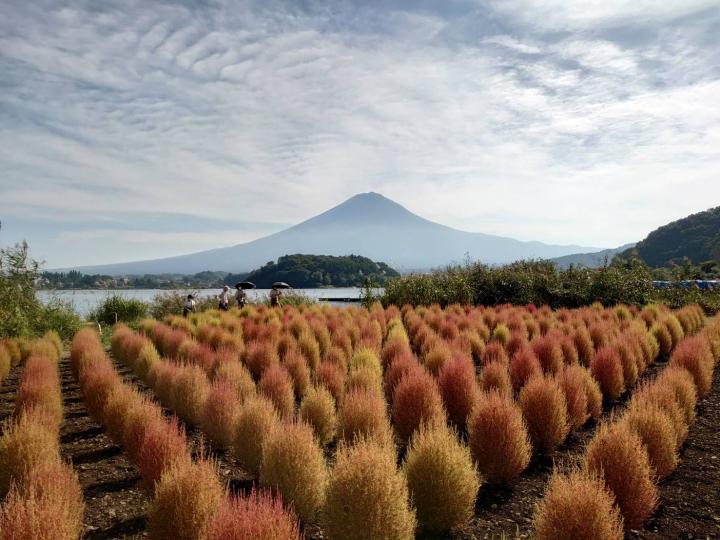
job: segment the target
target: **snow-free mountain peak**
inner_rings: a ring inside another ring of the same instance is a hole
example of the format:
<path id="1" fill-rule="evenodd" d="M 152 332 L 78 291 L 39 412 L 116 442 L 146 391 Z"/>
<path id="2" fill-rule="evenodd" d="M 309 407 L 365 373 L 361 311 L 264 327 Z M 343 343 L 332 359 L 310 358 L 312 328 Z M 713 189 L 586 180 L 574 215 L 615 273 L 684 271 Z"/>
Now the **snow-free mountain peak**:
<path id="1" fill-rule="evenodd" d="M 174 273 L 189 274 L 207 270 L 241 273 L 253 270 L 278 257 L 289 254 L 333 255 L 337 256 L 353 254 L 384 262 L 401 271 L 425 270 L 463 261 L 468 254 L 471 259 L 491 264 L 500 264 L 528 258 L 549 258 L 573 253 L 596 251 L 600 248 L 549 245 L 539 242 L 525 242 L 505 237 L 462 231 L 438 224 L 416 215 L 397 203 L 377 193 L 371 192 L 356 195 L 327 211 L 280 232 L 243 244 L 169 258 L 110 265 L 77 268 L 83 272 L 116 275 Z"/>

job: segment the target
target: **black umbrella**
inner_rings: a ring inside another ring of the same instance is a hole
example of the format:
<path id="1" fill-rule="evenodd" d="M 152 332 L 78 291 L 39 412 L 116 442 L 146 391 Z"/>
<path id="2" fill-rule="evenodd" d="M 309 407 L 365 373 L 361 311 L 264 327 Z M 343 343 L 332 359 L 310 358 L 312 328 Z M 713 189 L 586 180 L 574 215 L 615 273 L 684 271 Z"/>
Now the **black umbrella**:
<path id="1" fill-rule="evenodd" d="M 235 285 L 235 288 L 246 289 L 244 290 L 251 289 L 255 289 L 256 285 L 254 283 L 247 281 L 243 281 L 245 282 L 240 282 Z"/>
<path id="2" fill-rule="evenodd" d="M 275 289 L 287 289 L 292 288 L 287 283 L 283 282 L 276 282 L 272 284 L 272 288 Z"/>

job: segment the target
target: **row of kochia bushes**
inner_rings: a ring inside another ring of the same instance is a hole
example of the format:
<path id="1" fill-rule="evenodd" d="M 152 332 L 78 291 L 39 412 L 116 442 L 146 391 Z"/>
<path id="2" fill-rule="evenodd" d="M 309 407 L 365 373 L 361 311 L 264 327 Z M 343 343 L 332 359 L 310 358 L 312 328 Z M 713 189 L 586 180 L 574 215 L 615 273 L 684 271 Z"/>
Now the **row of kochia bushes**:
<path id="1" fill-rule="evenodd" d="M 58 362 L 62 353 L 62 343 L 56 333 L 51 332 L 41 339 L 19 343 L 7 341 L 0 345 L 0 355 L 3 349 L 11 351 L 13 363 L 22 363 L 22 373 L 16 394 L 14 415 L 3 424 L 3 433 L 0 439 L 0 498 L 5 497 L 0 508 L 0 536 L 7 539 L 45 539 L 76 540 L 81 535 L 84 504 L 79 481 L 72 468 L 63 462 L 60 454 L 59 431 L 63 416 L 61 389 L 58 370 Z"/>
<path id="2" fill-rule="evenodd" d="M 687 436 L 689 426 L 694 420 L 697 400 L 709 392 L 716 360 L 720 357 L 720 317 L 716 319 L 697 336 L 685 338 L 674 351 L 669 364 L 655 380 L 644 385 L 634 394 L 626 410 L 620 415 L 611 419 L 601 427 L 587 446 L 582 467 L 565 474 L 554 474 L 536 511 L 534 522 L 536 540 L 557 539 L 594 538 L 598 540 L 621 540 L 625 531 L 642 527 L 658 505 L 658 483 L 676 469 L 678 462 L 678 450 Z"/>
<path id="3" fill-rule="evenodd" d="M 252 539 L 269 538 L 288 539 L 299 538 L 299 525 L 293 513 L 284 509 L 280 501 L 267 492 L 254 492 L 246 496 L 232 497 L 218 477 L 215 463 L 202 453 L 193 461 L 191 446 L 176 418 L 164 416 L 160 407 L 132 387 L 124 383 L 104 351 L 98 335 L 92 330 L 86 329 L 79 332 L 73 340 L 71 351 L 72 368 L 78 379 L 88 409 L 105 427 L 109 436 L 123 448 L 130 459 L 139 469 L 144 486 L 152 498 L 149 509 L 149 537 L 155 539 Z"/>
<path id="4" fill-rule="evenodd" d="M 608 403 L 633 386 L 645 369 L 660 355 L 668 355 L 685 334 L 693 334 L 703 325 L 704 317 L 695 306 L 672 313 L 664 307 L 603 309 L 599 306 L 570 311 L 504 306 L 492 309 L 455 307 L 447 309 L 351 309 L 319 308 L 277 310 L 246 308 L 242 312 L 198 314 L 189 320 L 143 321 L 140 334 L 118 325 L 112 338 L 114 355 L 127 364 L 152 387 L 159 400 L 186 421 L 201 427 L 218 446 L 231 448 L 246 471 L 258 476 L 262 485 L 278 490 L 306 523 L 320 520 L 329 538 L 357 538 L 366 534 L 378 538 L 402 538 L 418 524 L 424 530 L 442 530 L 465 523 L 472 515 L 480 482 L 511 482 L 528 466 L 532 452 L 552 453 L 568 435 L 602 412 L 603 399 Z M 333 467 L 328 468 L 321 448 L 337 438 L 339 444 Z M 402 466 L 397 470 L 397 443 L 408 448 Z M 363 469 L 357 464 L 371 455 L 377 460 Z M 368 504 L 348 506 L 348 500 L 365 499 Z M 397 513 L 383 514 L 389 504 Z M 161 361 L 156 348 L 170 359 Z"/>
<path id="5" fill-rule="evenodd" d="M 14 338 L 0 339 L 0 385 L 9 374 L 11 369 L 25 361 L 32 354 L 38 356 L 47 355 L 53 359 L 54 355 L 53 350 L 62 350 L 62 341 L 57 333 L 53 331 L 48 331 L 40 339 L 18 339 Z"/>

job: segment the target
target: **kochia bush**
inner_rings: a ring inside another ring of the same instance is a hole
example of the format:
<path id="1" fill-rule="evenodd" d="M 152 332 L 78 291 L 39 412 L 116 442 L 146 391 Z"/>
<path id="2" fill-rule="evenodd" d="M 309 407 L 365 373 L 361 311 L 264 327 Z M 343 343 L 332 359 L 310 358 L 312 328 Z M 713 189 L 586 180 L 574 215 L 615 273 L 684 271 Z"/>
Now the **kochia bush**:
<path id="1" fill-rule="evenodd" d="M 577 471 L 566 475 L 554 474 L 547 487 L 543 498 L 536 508 L 533 519 L 534 537 L 537 540 L 571 540 L 582 539 L 605 540 L 620 540 L 624 538 L 622 517 L 613 504 L 615 499 L 600 479 L 592 475 Z"/>
<path id="2" fill-rule="evenodd" d="M 415 430 L 423 424 L 441 424 L 445 422 L 445 414 L 440 393 L 435 380 L 429 373 L 422 368 L 416 368 L 404 376 L 396 386 L 393 398 L 393 407 L 392 414 L 393 424 L 399 437 L 404 440 L 408 440 Z"/>
<path id="3" fill-rule="evenodd" d="M 586 460 L 586 467 L 591 474 L 599 475 L 613 494 L 624 519 L 625 531 L 640 528 L 656 508 L 658 501 L 657 488 L 652 480 L 652 472 L 647 452 L 643 446 L 640 438 L 623 425 L 617 424 L 610 427 L 603 426 L 587 447 Z"/>
<path id="4" fill-rule="evenodd" d="M 214 381 L 211 386 L 200 417 L 200 424 L 204 432 L 222 449 L 230 446 L 234 437 L 237 418 L 240 411 L 240 402 L 233 386 L 226 380 L 220 379 Z"/>
<path id="5" fill-rule="evenodd" d="M 153 540 L 164 540 L 170 538 L 185 540 L 193 540 L 204 537 L 209 523 L 217 509 L 226 496 L 224 490 L 217 477 L 214 463 L 203 459 L 196 462 L 178 462 L 164 473 L 158 485 L 149 509 L 148 535 Z"/>
<path id="6" fill-rule="evenodd" d="M 81 537 L 83 529 L 83 496 L 77 477 L 71 467 L 57 462 L 36 467 L 29 471 L 22 485 L 15 484 L 0 508 L 0 529 L 3 539 L 12 540 L 73 540 Z"/>
<path id="7" fill-rule="evenodd" d="M 543 453 L 552 453 L 565 439 L 569 431 L 570 426 L 568 421 L 566 401 L 562 389 L 553 378 L 540 376 L 532 379 L 522 388 L 518 400 L 523 413 L 534 448 Z"/>
<path id="8" fill-rule="evenodd" d="M 260 468 L 263 447 L 271 432 L 279 425 L 280 421 L 274 405 L 267 398 L 258 396 L 247 401 L 242 407 L 237 419 L 235 435 L 232 447 L 233 454 L 237 457 L 242 468 L 251 475 L 258 475 Z"/>
<path id="9" fill-rule="evenodd" d="M 475 367 L 468 357 L 458 355 L 448 362 L 442 369 L 438 378 L 438 384 L 449 419 L 458 429 L 464 430 L 469 415 L 478 400 L 479 389 L 475 379 Z"/>
<path id="10" fill-rule="evenodd" d="M 475 502 L 480 484 L 478 475 L 467 447 L 458 440 L 456 433 L 445 426 L 427 427 L 423 426 L 415 434 L 410 442 L 403 467 L 408 482 L 411 498 L 416 509 L 420 529 L 427 531 L 444 531 L 467 523 L 473 517 Z"/>
<path id="11" fill-rule="evenodd" d="M 609 400 L 617 399 L 621 395 L 625 388 L 622 364 L 619 355 L 615 349 L 609 346 L 606 346 L 597 351 L 592 360 L 591 365 L 591 371 L 592 375 L 598 382 L 604 397 Z"/>
<path id="12" fill-rule="evenodd" d="M 258 390 L 274 404 L 281 418 L 286 419 L 291 419 L 294 415 L 295 399 L 292 380 L 286 369 L 279 365 L 274 365 L 265 370 L 258 385 Z"/>
<path id="13" fill-rule="evenodd" d="M 335 401 L 329 391 L 324 386 L 316 386 L 309 389 L 306 393 L 301 403 L 299 411 L 299 418 L 311 425 L 318 441 L 322 445 L 326 445 L 334 438 L 337 427 L 337 417 Z"/>
<path id="14" fill-rule="evenodd" d="M 257 491 L 253 490 L 248 496 L 233 497 L 223 502 L 208 524 L 206 535 L 206 540 L 300 540 L 301 536 L 297 517 L 293 512 L 283 508 L 281 497 L 273 497 L 269 491 L 265 490 Z"/>
<path id="15" fill-rule="evenodd" d="M 517 350 L 513 355 L 510 361 L 510 376 L 514 390 L 519 391 L 526 382 L 534 376 L 542 374 L 542 367 L 537 357 L 532 348 L 528 346 L 524 346 Z"/>
<path id="16" fill-rule="evenodd" d="M 695 384 L 698 396 L 703 397 L 707 395 L 711 387 L 714 364 L 714 360 L 709 346 L 706 340 L 698 336 L 685 338 L 676 348 L 673 353 L 671 359 L 671 365 L 675 365 L 687 369 L 693 377 Z"/>
<path id="17" fill-rule="evenodd" d="M 260 481 L 264 486 L 277 490 L 288 503 L 292 503 L 301 518 L 306 522 L 311 521 L 324 503 L 327 480 L 327 471 L 322 450 L 315 440 L 313 430 L 309 425 L 303 422 L 292 422 L 284 425 L 270 434 L 263 447 L 260 475 Z"/>
<path id="18" fill-rule="evenodd" d="M 636 434 L 641 440 L 648 453 L 650 464 L 658 480 L 667 476 L 677 467 L 678 459 L 675 434 L 672 423 L 667 413 L 657 405 L 648 404 L 643 407 L 634 407 L 628 410 L 622 418 L 622 423 L 626 425 L 631 432 Z"/>
<path id="19" fill-rule="evenodd" d="M 391 427 L 387 414 L 387 407 L 382 395 L 364 390 L 354 390 L 346 395 L 339 410 L 338 419 L 338 435 L 341 440 L 351 442 L 359 437 L 364 438 L 372 438 L 384 445 L 394 446 Z"/>
<path id="20" fill-rule="evenodd" d="M 514 481 L 527 467 L 531 458 L 532 448 L 520 408 L 510 399 L 494 392 L 481 395 L 468 420 L 468 435 L 470 449 L 481 473 L 487 482 L 495 484 Z"/>
<path id="21" fill-rule="evenodd" d="M 338 449 L 335 463 L 330 473 L 324 514 L 324 530 L 329 540 L 412 540 L 415 536 L 416 515 L 410 506 L 406 478 L 397 470 L 395 450 L 373 440 L 361 439 L 352 445 L 341 445 Z"/>

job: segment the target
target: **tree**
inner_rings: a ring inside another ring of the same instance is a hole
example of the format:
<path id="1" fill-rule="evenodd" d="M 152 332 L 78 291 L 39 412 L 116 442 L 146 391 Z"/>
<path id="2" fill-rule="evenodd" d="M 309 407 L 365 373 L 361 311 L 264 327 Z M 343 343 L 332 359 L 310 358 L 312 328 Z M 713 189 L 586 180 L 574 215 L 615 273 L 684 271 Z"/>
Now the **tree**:
<path id="1" fill-rule="evenodd" d="M 40 306 L 35 294 L 34 285 L 39 276 L 39 263 L 30 257 L 27 243 L 23 242 L 12 247 L 0 249 L 0 307 L 0 336 L 21 336 L 29 334 L 34 318 L 38 313 Z"/>

